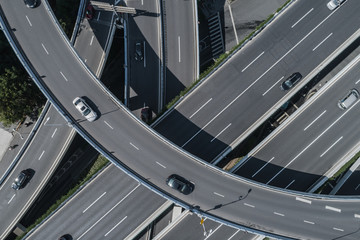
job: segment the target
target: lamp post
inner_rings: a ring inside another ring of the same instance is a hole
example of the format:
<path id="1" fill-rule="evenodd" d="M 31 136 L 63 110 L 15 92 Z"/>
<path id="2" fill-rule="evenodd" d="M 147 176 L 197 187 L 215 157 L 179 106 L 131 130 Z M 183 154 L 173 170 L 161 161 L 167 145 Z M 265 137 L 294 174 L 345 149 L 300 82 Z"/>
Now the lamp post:
<path id="1" fill-rule="evenodd" d="M 22 135 L 14 128 L 13 127 L 12 131 L 18 134 L 19 134 L 20 138 L 23 140 L 24 139 Z"/>

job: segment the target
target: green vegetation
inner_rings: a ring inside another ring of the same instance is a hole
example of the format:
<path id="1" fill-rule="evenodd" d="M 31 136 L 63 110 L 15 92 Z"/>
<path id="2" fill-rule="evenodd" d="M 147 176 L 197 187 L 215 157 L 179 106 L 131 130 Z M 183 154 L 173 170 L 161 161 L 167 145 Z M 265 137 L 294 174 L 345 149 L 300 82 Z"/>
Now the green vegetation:
<path id="1" fill-rule="evenodd" d="M 199 78 L 190 86 L 180 92 L 180 94 L 170 101 L 165 107 L 158 115 L 159 116 L 160 116 L 166 111 L 172 107 L 178 100 L 188 92 L 212 71 L 226 60 L 230 55 L 241 47 L 244 43 L 244 42 L 253 37 L 255 33 L 271 20 L 275 14 L 271 14 L 269 17 L 256 27 L 254 31 L 251 33 L 238 44 L 229 51 L 221 55 L 215 60 L 214 64 L 210 66 L 210 67 L 200 74 Z M 282 10 L 291 0 L 287 0 L 281 7 L 277 9 L 276 13 Z M 152 120 L 155 121 L 156 119 Z"/>
<path id="2" fill-rule="evenodd" d="M 69 38 L 71 37 L 72 33 L 75 23 L 79 6 L 80 2 L 80 0 L 68 0 L 64 1 L 55 1 L 51 6 L 62 28 L 66 34 Z M 49 3 L 54 2 L 50 0 Z"/>
<path id="3" fill-rule="evenodd" d="M 27 233 L 37 225 L 41 222 L 53 212 L 63 203 L 69 198 L 77 191 L 88 181 L 97 173 L 105 167 L 109 162 L 104 156 L 100 155 L 98 158 L 86 173 L 85 169 L 86 174 L 85 174 L 84 178 L 64 195 L 60 198 L 49 208 L 45 214 L 44 214 L 31 225 L 27 228 L 25 233 L 22 235 L 17 237 L 16 240 L 18 240 L 22 239 L 25 235 Z"/>
<path id="4" fill-rule="evenodd" d="M 321 194 L 324 189 L 328 184 L 332 182 L 336 182 L 336 180 L 349 170 L 352 165 L 357 161 L 360 156 L 360 152 L 357 153 L 357 154 L 346 163 L 330 178 L 318 189 L 314 192 L 320 194 Z"/>
<path id="5" fill-rule="evenodd" d="M 0 60 L 0 121 L 6 126 L 24 119 L 26 115 L 28 115 L 32 113 L 45 103 L 45 99 L 37 87 L 29 77 L 27 73 L 21 65 L 15 54 L 13 52 L 7 40 L 2 33 L 0 36 L 0 53 L 2 57 Z"/>

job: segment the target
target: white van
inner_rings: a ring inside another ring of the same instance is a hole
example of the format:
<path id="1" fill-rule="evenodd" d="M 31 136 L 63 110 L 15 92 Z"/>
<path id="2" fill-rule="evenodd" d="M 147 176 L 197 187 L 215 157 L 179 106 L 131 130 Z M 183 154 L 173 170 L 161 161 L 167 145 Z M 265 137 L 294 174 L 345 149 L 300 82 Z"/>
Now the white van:
<path id="1" fill-rule="evenodd" d="M 359 97 L 359 93 L 358 90 L 354 89 L 351 89 L 347 94 L 347 95 L 338 101 L 338 107 L 344 110 L 348 108 L 352 105 L 357 101 Z"/>

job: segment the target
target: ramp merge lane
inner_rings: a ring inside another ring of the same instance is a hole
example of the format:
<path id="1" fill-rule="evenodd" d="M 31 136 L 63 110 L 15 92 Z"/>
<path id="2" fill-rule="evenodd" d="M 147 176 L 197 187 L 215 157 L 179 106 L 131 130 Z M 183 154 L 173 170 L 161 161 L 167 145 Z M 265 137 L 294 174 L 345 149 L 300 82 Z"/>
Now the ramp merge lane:
<path id="1" fill-rule="evenodd" d="M 114 103 L 95 81 L 94 77 L 84 67 L 71 49 L 69 43 L 60 34 L 44 6 L 43 2 L 37 9 L 27 9 L 21 1 L 12 1 L 0 0 L 2 10 L 12 30 L 12 37 L 16 38 L 24 53 L 41 80 L 68 112 L 69 116 L 89 135 L 99 142 L 92 141 L 112 154 L 114 163 L 125 165 L 149 184 L 178 201 L 220 221 L 225 220 L 231 224 L 248 228 L 255 232 L 262 231 L 271 236 L 276 234 L 293 238 L 320 239 L 330 239 L 344 236 L 348 239 L 359 239 L 358 228 L 359 205 L 360 199 L 351 199 L 320 197 L 300 197 L 301 193 L 285 192 L 279 189 L 265 187 L 221 172 L 196 160 L 195 158 L 185 154 L 177 148 L 156 135 L 121 106 Z M 96 121 L 91 123 L 86 121 L 81 117 L 72 104 L 72 100 L 78 96 L 86 96 L 96 108 L 100 117 Z M 165 180 L 171 173 L 176 173 L 194 182 L 195 188 L 193 193 L 186 196 L 172 190 L 165 184 Z M 30 26 L 27 19 L 33 24 Z"/>

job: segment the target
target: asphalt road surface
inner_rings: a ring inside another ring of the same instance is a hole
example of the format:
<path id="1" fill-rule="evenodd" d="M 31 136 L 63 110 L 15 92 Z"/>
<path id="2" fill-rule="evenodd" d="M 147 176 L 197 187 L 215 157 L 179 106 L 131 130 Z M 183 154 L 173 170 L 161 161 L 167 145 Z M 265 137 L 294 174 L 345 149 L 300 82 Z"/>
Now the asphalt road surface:
<path id="1" fill-rule="evenodd" d="M 14 35 L 37 73 L 57 99 L 65 107 L 72 119 L 76 119 L 77 124 L 100 143 L 102 147 L 152 185 L 164 190 L 177 199 L 202 210 L 206 214 L 220 217 L 234 223 L 263 231 L 269 234 L 275 233 L 296 238 L 327 239 L 344 236 L 348 239 L 358 239 L 357 230 L 358 206 L 360 199 L 346 200 L 333 200 L 329 198 L 313 198 L 303 197 L 272 188 L 267 188 L 224 173 L 198 162 L 169 145 L 162 139 L 158 138 L 136 119 L 122 108 L 112 102 L 106 94 L 101 90 L 70 49 L 68 44 L 60 35 L 42 4 L 35 9 L 27 9 L 22 2 L 1 0 L 1 7 L 6 16 Z M 72 100 L 77 96 L 86 96 L 100 114 L 98 121 L 90 123 L 84 120 L 72 105 Z M 186 196 L 171 189 L 165 184 L 166 177 L 175 172 L 194 182 L 196 187 L 193 193 Z M 348 18 L 354 16 L 360 6 L 357 1 L 348 1 L 334 13 L 340 14 L 341 10 L 346 9 Z M 339 31 L 349 28 L 349 33 L 353 30 L 343 22 Z M 342 41 L 340 35 L 338 41 Z"/>

